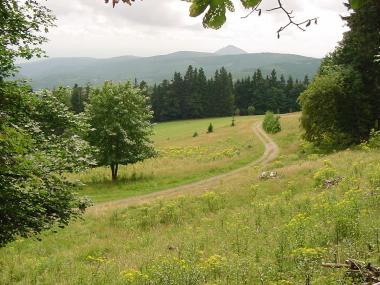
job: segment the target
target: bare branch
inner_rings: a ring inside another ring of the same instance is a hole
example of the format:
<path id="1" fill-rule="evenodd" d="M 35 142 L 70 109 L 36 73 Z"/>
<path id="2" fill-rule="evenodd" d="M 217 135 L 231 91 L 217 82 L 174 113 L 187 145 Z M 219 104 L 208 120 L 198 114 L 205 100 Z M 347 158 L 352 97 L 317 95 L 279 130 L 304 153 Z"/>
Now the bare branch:
<path id="1" fill-rule="evenodd" d="M 317 17 L 305 20 L 305 21 L 300 22 L 296 22 L 293 20 L 294 16 L 292 16 L 293 10 L 291 11 L 289 11 L 284 8 L 282 3 L 281 0 L 277 0 L 278 2 L 278 6 L 270 9 L 267 9 L 268 12 L 276 10 L 281 10 L 287 15 L 289 22 L 285 25 L 281 27 L 277 30 L 277 37 L 280 38 L 280 33 L 285 30 L 285 29 L 291 25 L 293 25 L 297 27 L 299 29 L 303 31 L 306 31 L 305 27 L 306 28 L 311 25 L 312 22 L 314 22 L 314 24 L 317 24 L 318 19 Z M 303 26 L 304 24 L 304 28 Z"/>
<path id="2" fill-rule="evenodd" d="M 293 10 L 289 11 L 285 9 L 281 1 L 282 0 L 277 0 L 278 2 L 278 6 L 265 10 L 268 12 L 276 11 L 277 10 L 281 10 L 285 13 L 288 18 L 289 22 L 285 25 L 280 27 L 277 31 L 277 37 L 280 38 L 280 33 L 290 26 L 293 25 L 297 27 L 299 29 L 306 32 L 306 28 L 310 26 L 312 23 L 317 24 L 318 20 L 318 18 L 317 17 L 308 19 L 301 22 L 295 22 L 293 19 L 296 17 L 291 14 L 293 14 Z M 259 16 L 260 16 L 262 11 L 259 7 L 262 1 L 261 1 L 245 16 L 240 17 L 243 19 L 247 18 L 252 14 L 257 11 Z"/>

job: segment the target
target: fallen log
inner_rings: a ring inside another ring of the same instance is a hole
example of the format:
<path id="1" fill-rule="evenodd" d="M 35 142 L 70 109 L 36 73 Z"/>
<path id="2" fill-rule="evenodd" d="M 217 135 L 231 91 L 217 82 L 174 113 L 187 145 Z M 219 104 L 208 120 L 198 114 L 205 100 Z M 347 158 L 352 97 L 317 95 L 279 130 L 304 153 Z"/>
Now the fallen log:
<path id="1" fill-rule="evenodd" d="M 347 270 L 346 275 L 356 281 L 360 281 L 364 285 L 380 285 L 380 268 L 372 265 L 371 263 L 366 264 L 366 263 L 352 259 L 347 259 L 344 264 L 338 263 L 322 263 L 323 267 L 335 269 L 338 268 L 346 268 Z"/>

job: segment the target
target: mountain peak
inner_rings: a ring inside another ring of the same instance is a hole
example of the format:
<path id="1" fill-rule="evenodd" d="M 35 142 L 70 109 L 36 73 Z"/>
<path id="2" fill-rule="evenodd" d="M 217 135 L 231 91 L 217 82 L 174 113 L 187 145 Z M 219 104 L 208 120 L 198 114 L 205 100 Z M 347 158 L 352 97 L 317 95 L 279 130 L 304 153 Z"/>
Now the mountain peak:
<path id="1" fill-rule="evenodd" d="M 231 55 L 246 54 L 247 52 L 237 47 L 232 45 L 228 45 L 228 46 L 222 48 L 216 51 L 215 54 L 220 55 Z"/>

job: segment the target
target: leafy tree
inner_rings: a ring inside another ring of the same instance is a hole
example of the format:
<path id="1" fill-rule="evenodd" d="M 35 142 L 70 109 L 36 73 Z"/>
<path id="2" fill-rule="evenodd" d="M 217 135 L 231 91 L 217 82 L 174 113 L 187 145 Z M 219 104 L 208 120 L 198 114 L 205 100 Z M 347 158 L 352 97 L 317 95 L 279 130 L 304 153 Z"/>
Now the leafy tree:
<path id="1" fill-rule="evenodd" d="M 42 43 L 47 41 L 47 38 L 43 36 L 43 32 L 48 32 L 50 27 L 52 27 L 55 19 L 50 10 L 35 0 L 27 0 L 23 1 L 17 0 L 2 0 L 0 3 L 0 81 L 16 73 L 15 59 L 19 58 L 30 59 L 33 57 L 40 57 L 45 54 L 38 46 Z"/>
<path id="2" fill-rule="evenodd" d="M 0 247 L 20 237 L 26 237 L 35 235 L 56 225 L 63 227 L 73 218 L 78 217 L 88 205 L 88 201 L 79 199 L 73 191 L 74 184 L 68 181 L 65 177 L 66 173 L 80 170 L 92 164 L 91 155 L 92 150 L 82 138 L 88 127 L 82 117 L 73 114 L 67 109 L 64 89 L 52 92 L 45 91 L 33 94 L 30 87 L 16 82 L 4 81 L 10 76 L 14 75 L 17 70 L 15 63 L 16 58 L 29 59 L 33 57 L 40 57 L 45 54 L 38 46 L 47 40 L 43 35 L 52 26 L 55 19 L 50 10 L 34 0 L 5 0 L 0 2 L 0 190 Z"/>
<path id="3" fill-rule="evenodd" d="M 268 133 L 277 133 L 281 131 L 280 118 L 279 116 L 275 116 L 273 113 L 268 111 L 269 112 L 266 112 L 262 125 L 264 130 Z"/>
<path id="4" fill-rule="evenodd" d="M 78 171 L 93 163 L 91 156 L 91 149 L 87 143 L 79 137 L 84 134 L 88 126 L 80 117 L 70 113 L 65 105 L 51 93 L 46 91 L 37 94 L 31 93 L 28 86 L 20 86 L 14 82 L 2 82 L 0 86 L 0 190 L 0 247 L 20 236 L 26 237 L 35 235 L 56 225 L 62 227 L 68 224 L 69 220 L 79 216 L 89 204 L 87 200 L 79 199 L 77 195 L 73 192 L 74 184 L 66 179 L 64 173 Z"/>
<path id="5" fill-rule="evenodd" d="M 72 106 L 71 102 L 72 92 L 71 88 L 59 86 L 59 87 L 56 88 L 52 90 L 52 93 L 55 98 L 56 98 L 67 107 L 71 110 L 72 110 Z"/>
<path id="6" fill-rule="evenodd" d="M 304 138 L 309 141 L 321 146 L 335 146 L 344 147 L 354 142 L 355 133 L 360 120 L 357 116 L 365 116 L 365 114 L 360 112 L 360 107 L 363 103 L 356 92 L 358 87 L 362 84 L 360 80 L 360 75 L 351 68 L 343 68 L 339 66 L 323 66 L 323 71 L 318 74 L 307 90 L 302 93 L 300 97 L 300 102 L 302 106 L 302 111 L 301 124 L 305 131 Z"/>
<path id="7" fill-rule="evenodd" d="M 352 143 L 358 143 L 369 138 L 371 128 L 376 128 L 380 119 L 380 100 L 378 95 L 380 91 L 379 83 L 380 77 L 380 65 L 374 61 L 380 42 L 380 23 L 377 18 L 380 13 L 380 2 L 375 0 L 367 0 L 345 19 L 350 30 L 345 33 L 342 41 L 334 52 L 324 59 L 318 75 L 301 97 L 301 103 L 303 111 L 301 121 L 305 131 L 305 138 L 317 144 L 330 144 L 339 147 L 344 147 Z"/>
<path id="8" fill-rule="evenodd" d="M 98 149 L 97 160 L 99 165 L 105 165 L 110 166 L 113 181 L 117 180 L 118 170 L 119 163 L 125 165 L 138 162 L 154 156 L 155 152 L 150 138 L 153 131 L 150 121 L 152 118 L 152 113 L 148 104 L 148 98 L 142 96 L 140 89 L 132 87 L 131 83 L 119 84 L 114 84 L 111 82 L 105 82 L 101 88 L 94 89 L 91 94 L 89 103 L 86 107 L 86 113 L 93 128 L 88 137 L 89 143 Z"/>

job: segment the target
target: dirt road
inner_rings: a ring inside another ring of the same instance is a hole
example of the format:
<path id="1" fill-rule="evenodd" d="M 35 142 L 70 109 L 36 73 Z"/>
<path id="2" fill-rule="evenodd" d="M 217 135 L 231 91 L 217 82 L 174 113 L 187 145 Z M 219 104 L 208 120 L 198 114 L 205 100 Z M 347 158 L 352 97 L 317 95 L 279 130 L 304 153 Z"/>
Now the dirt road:
<path id="1" fill-rule="evenodd" d="M 102 212 L 106 210 L 143 204 L 153 201 L 157 199 L 170 198 L 185 194 L 205 192 L 211 187 L 223 180 L 232 176 L 239 174 L 239 173 L 256 165 L 264 165 L 274 160 L 278 156 L 279 150 L 277 145 L 264 131 L 261 126 L 262 122 L 260 121 L 255 123 L 252 127 L 254 133 L 265 146 L 265 150 L 262 156 L 249 164 L 229 172 L 225 173 L 192 183 L 179 186 L 165 190 L 134 197 L 101 203 L 97 204 L 89 209 L 87 210 L 90 212 Z"/>

